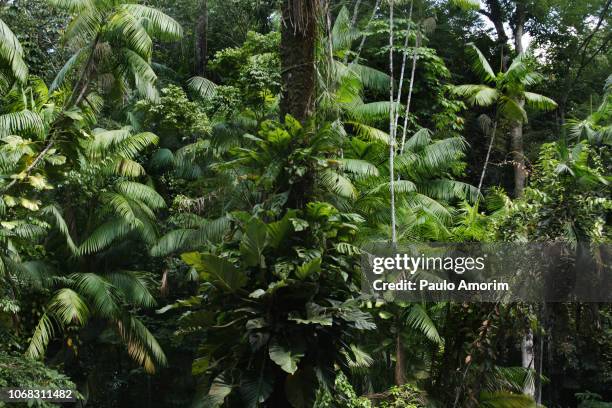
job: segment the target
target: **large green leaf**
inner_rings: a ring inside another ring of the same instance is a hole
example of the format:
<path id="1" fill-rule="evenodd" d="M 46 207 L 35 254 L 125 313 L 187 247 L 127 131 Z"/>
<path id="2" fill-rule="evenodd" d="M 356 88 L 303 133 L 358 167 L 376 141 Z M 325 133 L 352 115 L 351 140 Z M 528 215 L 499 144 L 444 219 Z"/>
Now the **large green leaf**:
<path id="1" fill-rule="evenodd" d="M 290 374 L 294 374 L 297 370 L 299 361 L 304 355 L 303 353 L 291 350 L 284 347 L 276 343 L 272 343 L 269 347 L 269 353 L 270 359 L 276 363 L 281 369 Z"/>
<path id="2" fill-rule="evenodd" d="M 240 250 L 243 256 L 246 266 L 265 266 L 262 255 L 266 245 L 267 235 L 266 225 L 262 221 L 257 218 L 253 218 L 247 225 L 240 244 Z"/>
<path id="3" fill-rule="evenodd" d="M 203 279 L 218 285 L 225 290 L 233 292 L 243 287 L 246 283 L 247 279 L 246 275 L 235 266 L 227 260 L 214 255 L 208 254 L 187 253 L 180 256 L 184 261 L 195 268 Z"/>
<path id="4" fill-rule="evenodd" d="M 296 270 L 296 275 L 299 279 L 303 280 L 309 277 L 314 274 L 318 274 L 321 270 L 321 266 L 322 258 L 318 257 L 307 262 L 302 265 L 298 266 Z"/>
<path id="5" fill-rule="evenodd" d="M 290 219 L 295 216 L 295 211 L 288 211 L 281 220 L 267 224 L 266 227 L 267 228 L 269 245 L 274 248 L 278 248 L 285 242 L 292 230 L 292 224 Z"/>

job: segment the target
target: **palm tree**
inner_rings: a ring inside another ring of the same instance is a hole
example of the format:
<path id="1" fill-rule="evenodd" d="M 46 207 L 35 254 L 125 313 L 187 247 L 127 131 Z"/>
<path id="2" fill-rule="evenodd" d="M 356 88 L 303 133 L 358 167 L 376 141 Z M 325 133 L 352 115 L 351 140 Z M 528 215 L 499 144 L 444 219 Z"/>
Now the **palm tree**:
<path id="1" fill-rule="evenodd" d="M 524 188 L 526 177 L 525 159 L 523 149 L 523 140 L 522 127 L 528 120 L 524 105 L 526 104 L 535 109 L 542 110 L 553 110 L 557 105 L 552 99 L 536 93 L 528 92 L 526 88 L 541 81 L 543 77 L 533 70 L 529 55 L 525 53 L 520 54 L 514 59 L 506 72 L 495 73 L 480 50 L 473 44 L 469 44 L 468 50 L 473 60 L 473 69 L 481 78 L 483 84 L 460 85 L 454 88 L 455 93 L 466 98 L 468 103 L 473 106 L 495 106 L 495 113 L 493 121 L 491 139 L 481 178 L 481 185 L 485 173 L 489 155 L 495 136 L 499 121 L 503 119 L 509 123 L 510 127 L 514 173 L 515 196 L 520 196 Z"/>
<path id="2" fill-rule="evenodd" d="M 63 261 L 62 270 L 75 271 L 59 280 L 53 280 L 48 289 L 56 289 L 32 336 L 27 354 L 34 358 L 44 357 L 48 343 L 57 331 L 64 332 L 68 326 L 84 327 L 92 317 L 107 321 L 126 345 L 129 355 L 148 372 L 154 372 L 157 367 L 166 365 L 166 358 L 157 341 L 135 314 L 135 308 L 150 308 L 156 304 L 150 290 L 151 285 L 146 273 L 124 269 L 124 257 L 119 256 L 122 246 L 140 242 L 151 245 L 157 240 L 156 220 L 155 211 L 166 206 L 163 199 L 153 188 L 133 180 L 144 174 L 144 168 L 133 159 L 144 149 L 157 142 L 157 137 L 149 133 L 132 134 L 131 129 L 124 128 L 116 130 L 97 129 L 91 138 L 81 141 L 83 154 L 78 170 L 84 184 L 102 191 L 97 198 L 97 204 L 81 211 L 85 213 L 88 224 L 93 224 L 94 228 L 84 228 L 79 231 L 85 235 L 79 245 L 71 234 L 69 225 L 76 221 L 65 222 L 61 209 L 53 205 L 45 209 L 45 214 L 50 217 L 63 236 L 72 259 Z M 77 217 L 71 209 L 71 218 Z M 109 185 L 109 179 L 117 180 Z"/>
<path id="3" fill-rule="evenodd" d="M 73 75 L 72 94 L 67 103 L 68 107 L 79 104 L 94 87 L 94 81 L 98 88 L 119 96 L 123 95 L 131 84 L 141 96 L 151 99 L 157 99 L 157 92 L 155 88 L 156 74 L 150 66 L 153 48 L 153 39 L 176 40 L 182 36 L 182 28 L 177 22 L 157 9 L 123 0 L 51 0 L 52 5 L 68 12 L 73 16 L 67 28 L 64 39 L 67 45 L 73 49 L 74 53 L 57 75 L 50 88 L 55 89 L 63 84 L 69 75 Z"/>
<path id="4" fill-rule="evenodd" d="M 0 213 L 3 217 L 0 233 L 0 273 L 4 294 L 10 299 L 9 305 L 18 306 L 18 293 L 21 288 L 46 289 L 54 291 L 33 334 L 27 353 L 30 357 L 41 358 L 54 335 L 71 327 L 83 327 L 93 317 L 108 321 L 127 346 L 129 354 L 150 373 L 165 362 L 165 357 L 155 339 L 134 313 L 137 308 L 153 307 L 155 302 L 149 290 L 149 280 L 143 272 L 130 270 L 129 264 L 120 263 L 111 255 L 113 248 L 141 242 L 152 244 L 157 240 L 155 212 L 165 206 L 164 200 L 150 187 L 136 181 L 145 171 L 136 160 L 143 150 L 157 143 L 157 137 L 148 132 L 134 134 L 129 127 L 113 130 L 96 129 L 90 133 L 97 112 L 91 109 L 100 105 L 94 96 L 83 109 L 74 108 L 67 112 L 60 111 L 67 94 L 60 91 L 51 94 L 42 81 L 31 78 L 29 82 L 13 88 L 3 99 L 3 106 L 8 112 L 0 116 L 0 183 L 3 195 L 0 201 Z M 55 262 L 59 267 L 55 268 L 49 263 L 37 260 L 25 260 L 20 250 L 44 239 L 51 240 L 55 237 L 48 232 L 54 226 L 64 243 L 57 248 L 61 254 Z M 89 187 L 96 191 L 96 205 L 79 207 L 67 200 L 63 208 L 56 200 L 72 188 L 77 190 L 73 196 L 83 197 L 83 189 Z M 40 155 L 36 147 L 40 140 L 48 140 L 55 123 L 70 142 L 58 141 L 57 148 Z M 58 172 L 53 167 L 62 168 L 62 184 L 53 182 Z M 12 308 L 14 325 L 19 329 L 18 308 Z M 75 232 L 77 224 L 92 226 L 80 229 L 81 240 L 77 239 Z M 80 182 L 71 184 L 66 174 L 74 174 Z M 86 213 L 87 222 L 77 218 L 79 211 Z M 13 196 L 5 193 L 12 186 L 18 193 Z M 31 166 L 40 157 L 40 167 Z"/>
<path id="5" fill-rule="evenodd" d="M 10 88 L 14 80 L 25 82 L 28 73 L 28 69 L 23 59 L 23 49 L 17 38 L 4 21 L 0 20 L 0 92 L 4 92 Z"/>

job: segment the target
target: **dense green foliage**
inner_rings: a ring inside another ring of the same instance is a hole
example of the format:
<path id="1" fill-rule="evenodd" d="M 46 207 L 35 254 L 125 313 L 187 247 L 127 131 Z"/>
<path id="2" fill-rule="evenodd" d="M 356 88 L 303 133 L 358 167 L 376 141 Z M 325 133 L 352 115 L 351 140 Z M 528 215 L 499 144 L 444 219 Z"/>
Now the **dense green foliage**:
<path id="1" fill-rule="evenodd" d="M 149 0 L 17 0 L 0 3 L 0 387 L 76 389 L 82 406 L 363 408 L 376 407 L 608 407 L 612 398 L 612 310 L 609 304 L 555 303 L 524 304 L 380 302 L 361 292 L 361 256 L 364 243 L 558 241 L 591 246 L 610 243 L 612 112 L 610 1 L 367 1 Z M 310 59 L 306 66 L 286 66 L 297 57 Z M 530 34 L 531 48 L 523 51 L 524 33 Z M 525 352 L 531 352 L 532 362 L 524 366 Z"/>

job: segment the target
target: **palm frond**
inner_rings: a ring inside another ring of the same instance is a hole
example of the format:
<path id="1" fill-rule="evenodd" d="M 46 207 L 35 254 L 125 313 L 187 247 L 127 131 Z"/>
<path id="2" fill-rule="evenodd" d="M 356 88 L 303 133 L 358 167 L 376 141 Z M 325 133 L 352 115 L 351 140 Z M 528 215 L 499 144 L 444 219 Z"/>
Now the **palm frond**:
<path id="1" fill-rule="evenodd" d="M 351 173 L 358 175 L 376 176 L 380 175 L 377 167 L 368 161 L 355 159 L 348 159 L 334 159 L 340 164 L 340 168 L 345 171 Z"/>
<path id="2" fill-rule="evenodd" d="M 203 77 L 195 76 L 190 78 L 187 83 L 188 87 L 198 94 L 201 98 L 205 100 L 209 100 L 215 96 L 217 91 L 217 85 L 208 79 Z"/>
<path id="3" fill-rule="evenodd" d="M 107 25 L 110 32 L 114 32 L 116 36 L 126 43 L 129 49 L 137 54 L 148 62 L 150 60 L 152 52 L 152 42 L 151 38 L 143 26 L 139 23 L 139 19 L 126 10 L 121 9 L 112 15 Z"/>
<path id="4" fill-rule="evenodd" d="M 114 241 L 119 238 L 123 237 L 133 231 L 133 226 L 131 225 L 123 219 L 112 219 L 95 229 L 93 233 L 83 242 L 81 244 L 78 251 L 80 255 L 83 255 L 95 253 L 109 246 Z"/>
<path id="5" fill-rule="evenodd" d="M 104 318 L 113 319 L 118 316 L 120 309 L 118 302 L 118 297 L 115 289 L 111 283 L 99 275 L 92 273 L 77 273 L 69 276 L 74 285 L 74 289 L 89 301 L 93 307 L 90 308 L 91 314 L 98 315 Z"/>
<path id="6" fill-rule="evenodd" d="M 56 226 L 60 232 L 65 238 L 68 246 L 72 254 L 74 255 L 78 254 L 78 249 L 71 236 L 67 225 L 58 207 L 54 205 L 49 205 L 41 210 L 41 214 L 48 215 L 52 217 Z"/>
<path id="7" fill-rule="evenodd" d="M 371 126 L 366 125 L 362 123 L 350 121 L 345 122 L 355 129 L 357 136 L 363 139 L 370 141 L 377 141 L 382 142 L 388 145 L 389 143 L 389 134 L 383 131 Z"/>
<path id="8" fill-rule="evenodd" d="M 426 195 L 439 200 L 448 201 L 455 199 L 464 200 L 468 200 L 473 203 L 477 200 L 479 193 L 477 188 L 469 184 L 454 180 L 446 179 L 430 180 L 421 186 L 419 190 L 422 193 Z"/>
<path id="9" fill-rule="evenodd" d="M 48 0 L 51 5 L 60 8 L 69 12 L 74 13 L 79 12 L 88 8 L 93 8 L 93 0 Z"/>
<path id="10" fill-rule="evenodd" d="M 88 306 L 82 297 L 76 292 L 69 288 L 62 288 L 56 292 L 48 304 L 49 313 L 53 314 L 62 326 L 67 326 L 75 324 L 82 327 L 88 320 L 90 312 Z"/>
<path id="11" fill-rule="evenodd" d="M 124 195 L 112 192 L 106 192 L 101 196 L 101 200 L 106 204 L 112 209 L 113 213 L 122 218 L 125 222 L 134 227 L 137 227 L 140 223 L 140 221 L 136 215 L 133 207 L 130 200 L 126 197 Z"/>
<path id="12" fill-rule="evenodd" d="M 434 199 L 425 195 L 418 193 L 414 193 L 406 195 L 405 201 L 408 207 L 413 209 L 422 211 L 434 217 L 443 224 L 448 224 L 452 219 L 452 214 L 446 206 Z"/>
<path id="13" fill-rule="evenodd" d="M 23 59 L 23 50 L 17 38 L 7 25 L 0 18 L 0 59 L 6 64 L 7 64 L 13 76 L 20 82 L 25 82 L 28 74 L 28 69 Z"/>
<path id="14" fill-rule="evenodd" d="M 0 115 L 0 137 L 2 137 L 14 134 L 18 134 L 29 131 L 37 135 L 42 135 L 44 131 L 44 124 L 39 114 L 28 110 L 23 110 L 18 112 L 12 112 Z"/>
<path id="15" fill-rule="evenodd" d="M 487 82 L 495 82 L 496 76 L 493 70 L 485 57 L 475 44 L 470 43 L 467 50 L 473 61 L 472 66 L 475 72 L 481 76 L 481 79 Z"/>
<path id="16" fill-rule="evenodd" d="M 156 306 L 157 302 L 151 293 L 149 288 L 150 282 L 146 275 L 140 272 L 122 270 L 122 271 L 113 272 L 105 276 L 108 281 L 113 285 L 127 302 L 135 306 L 149 308 Z"/>
<path id="17" fill-rule="evenodd" d="M 156 81 L 157 77 L 151 66 L 148 61 L 139 54 L 139 53 L 127 48 L 122 49 L 126 64 L 135 77 L 135 79 L 144 83 L 148 83 L 152 84 Z"/>
<path id="18" fill-rule="evenodd" d="M 127 345 L 127 350 L 132 359 L 142 366 L 148 374 L 155 373 L 156 367 L 167 365 L 167 359 L 161 347 L 153 335 L 144 325 L 140 320 L 133 316 L 128 316 L 117 321 L 117 325 L 118 331 L 121 337 Z"/>
<path id="19" fill-rule="evenodd" d="M 159 10 L 144 5 L 127 3 L 128 4 L 122 4 L 121 7 L 135 17 L 141 20 L 140 22 L 146 29 L 149 35 L 165 40 L 177 40 L 181 38 L 183 34 L 183 30 L 180 24 L 172 18 Z"/>
<path id="20" fill-rule="evenodd" d="M 406 318 L 406 323 L 410 326 L 422 332 L 429 340 L 438 344 L 443 344 L 443 340 L 439 334 L 436 327 L 425 308 L 419 304 L 413 304 Z"/>
<path id="21" fill-rule="evenodd" d="M 35 359 L 42 359 L 46 353 L 46 349 L 55 332 L 54 328 L 54 324 L 49 314 L 45 312 L 41 317 L 33 333 L 29 344 L 25 354 L 29 357 Z"/>
<path id="22" fill-rule="evenodd" d="M 327 169 L 322 172 L 319 177 L 321 185 L 331 192 L 332 192 L 342 197 L 355 198 L 357 194 L 357 190 L 351 181 L 346 177 L 334 171 Z"/>
<path id="23" fill-rule="evenodd" d="M 339 12 L 334 23 L 331 33 L 333 48 L 334 51 L 342 50 L 343 51 L 350 51 L 351 43 L 360 37 L 361 33 L 352 26 L 348 9 L 344 5 Z"/>
<path id="24" fill-rule="evenodd" d="M 416 132 L 406 141 L 405 145 L 405 149 L 409 151 L 415 151 L 420 150 L 430 144 L 432 139 L 432 133 L 429 129 L 425 128 L 421 128 Z"/>
<path id="25" fill-rule="evenodd" d="M 112 174 L 124 177 L 133 178 L 141 176 L 145 174 L 145 169 L 138 163 L 130 159 L 121 158 L 121 159 L 116 160 L 107 168 L 108 174 Z"/>
<path id="26" fill-rule="evenodd" d="M 78 13 L 69 24 L 64 34 L 65 41 L 73 48 L 80 48 L 79 52 L 85 50 L 89 51 L 88 55 L 92 52 L 99 52 L 99 49 L 92 49 L 92 41 L 96 36 L 99 31 L 104 18 L 97 8 L 93 7 L 82 10 Z"/>
<path id="27" fill-rule="evenodd" d="M 136 200 L 140 200 L 153 209 L 160 209 L 165 207 L 166 205 L 163 197 L 152 188 L 144 184 L 131 181 L 122 181 L 115 184 L 115 189 L 124 195 Z"/>
<path id="28" fill-rule="evenodd" d="M 226 217 L 221 217 L 213 220 L 201 219 L 194 223 L 182 223 L 184 228 L 175 229 L 162 236 L 159 240 L 150 250 L 151 256 L 166 256 L 170 254 L 197 248 L 209 242 L 220 242 L 229 229 L 230 225 L 230 220 Z"/>
<path id="29" fill-rule="evenodd" d="M 378 101 L 354 106 L 347 112 L 350 116 L 366 123 L 386 118 L 388 117 L 391 106 L 395 105 L 397 111 L 397 104 L 386 101 Z"/>
<path id="30" fill-rule="evenodd" d="M 547 111 L 553 110 L 557 107 L 557 103 L 552 99 L 547 97 L 540 94 L 529 92 L 524 92 L 525 102 L 530 106 L 534 107 L 535 109 Z"/>
<path id="31" fill-rule="evenodd" d="M 72 55 L 64 65 L 58 72 L 53 81 L 50 87 L 50 91 L 54 91 L 63 85 L 66 79 L 67 75 L 81 63 L 82 63 L 86 55 L 90 52 L 90 48 L 86 47 L 80 49 Z"/>
<path id="32" fill-rule="evenodd" d="M 496 102 L 500 97 L 500 93 L 494 88 L 485 85 L 467 84 L 452 87 L 452 92 L 457 95 L 465 98 L 471 105 L 480 106 L 489 106 Z"/>
<path id="33" fill-rule="evenodd" d="M 480 7 L 480 2 L 477 0 L 451 0 L 450 3 L 464 10 L 478 10 Z"/>
<path id="34" fill-rule="evenodd" d="M 356 74 L 360 78 L 361 82 L 365 88 L 373 90 L 382 91 L 387 91 L 391 80 L 389 75 L 381 71 L 374 68 L 359 64 L 354 62 L 348 65 L 348 69 Z"/>

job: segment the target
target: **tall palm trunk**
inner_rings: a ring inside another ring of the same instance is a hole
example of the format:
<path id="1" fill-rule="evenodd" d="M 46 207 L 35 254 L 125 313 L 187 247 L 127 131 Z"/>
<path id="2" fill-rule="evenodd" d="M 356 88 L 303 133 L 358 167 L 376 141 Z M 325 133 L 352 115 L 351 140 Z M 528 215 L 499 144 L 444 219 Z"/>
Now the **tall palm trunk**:
<path id="1" fill-rule="evenodd" d="M 208 13 L 207 0 L 201 0 L 200 7 L 200 14 L 197 21 L 195 37 L 195 70 L 197 75 L 204 76 L 206 69 L 208 60 L 207 56 L 208 52 L 208 43 L 207 39 L 208 23 Z"/>
<path id="2" fill-rule="evenodd" d="M 301 122 L 307 121 L 311 116 L 314 110 L 315 94 L 315 55 L 316 25 L 318 1 L 310 0 L 282 0 L 282 20 L 280 54 L 281 59 L 282 91 L 280 107 L 281 120 L 284 120 L 285 114 L 290 114 Z"/>
<path id="3" fill-rule="evenodd" d="M 523 144 L 523 123 L 517 121 L 512 124 L 511 133 L 511 144 L 513 160 L 514 176 L 514 191 L 516 197 L 520 197 L 524 190 L 527 174 L 525 164 L 525 160 Z M 514 31 L 514 44 L 517 55 L 524 53 L 522 39 L 524 32 L 524 27 L 526 16 L 526 11 L 523 3 L 518 2 L 517 6 Z M 524 100 L 520 99 L 519 104 L 524 107 Z"/>
<path id="4" fill-rule="evenodd" d="M 522 195 L 525 185 L 527 174 L 525 164 L 525 160 L 523 144 L 523 132 L 522 123 L 518 121 L 514 121 L 510 130 L 511 138 L 511 145 L 513 165 L 514 175 L 514 192 L 516 197 L 520 197 Z M 524 103 L 521 100 L 521 105 Z"/>
<path id="5" fill-rule="evenodd" d="M 396 347 L 395 352 L 396 356 L 396 362 L 394 374 L 395 385 L 400 386 L 406 383 L 405 372 L 405 352 L 402 341 L 401 336 L 401 324 L 398 320 L 397 326 L 396 341 Z"/>

